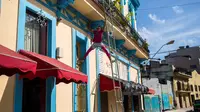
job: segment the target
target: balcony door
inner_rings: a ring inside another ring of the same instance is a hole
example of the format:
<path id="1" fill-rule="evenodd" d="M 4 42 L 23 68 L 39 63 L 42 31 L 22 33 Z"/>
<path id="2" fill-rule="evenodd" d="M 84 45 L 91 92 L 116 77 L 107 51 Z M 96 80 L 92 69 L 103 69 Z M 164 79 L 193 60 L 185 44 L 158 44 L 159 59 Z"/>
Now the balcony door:
<path id="1" fill-rule="evenodd" d="M 40 54 L 47 55 L 47 21 L 42 18 L 38 18 L 41 17 L 35 13 L 32 12 L 28 10 L 26 12 L 25 35 L 24 44 L 24 49 L 26 50 Z M 40 78 L 36 78 L 32 80 L 27 79 L 23 79 L 23 95 L 22 112 L 45 112 L 46 110 L 45 105 L 46 107 L 46 80 L 38 79 Z"/>

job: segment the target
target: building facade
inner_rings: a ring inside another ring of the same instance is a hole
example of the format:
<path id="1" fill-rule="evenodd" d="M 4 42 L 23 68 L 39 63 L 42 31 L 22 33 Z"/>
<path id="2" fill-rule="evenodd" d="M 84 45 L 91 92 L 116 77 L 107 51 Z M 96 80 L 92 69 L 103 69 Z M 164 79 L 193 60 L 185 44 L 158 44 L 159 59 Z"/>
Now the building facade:
<path id="1" fill-rule="evenodd" d="M 168 63 L 180 68 L 184 68 L 192 71 L 195 70 L 199 73 L 200 71 L 199 72 L 200 68 L 200 64 L 199 61 L 200 63 L 199 57 L 200 59 L 200 47 L 198 46 L 191 47 L 187 46 L 182 46 L 178 48 L 176 52 L 172 53 L 165 57 L 167 62 Z"/>
<path id="2" fill-rule="evenodd" d="M 44 80 L 39 79 L 35 79 L 31 81 L 26 79 L 19 79 L 19 75 L 13 75 L 12 77 L 0 76 L 0 112 L 25 112 L 29 111 L 52 112 L 73 112 L 77 111 L 90 112 L 111 112 L 116 108 L 113 89 L 105 94 L 100 91 L 100 86 L 99 82 L 101 74 L 108 76 L 111 75 L 110 63 L 104 53 L 99 49 L 94 49 L 87 58 L 83 64 L 77 66 L 77 61 L 82 57 L 91 44 L 90 38 L 93 37 L 89 30 L 88 26 L 94 29 L 99 25 L 106 24 L 107 28 L 106 33 L 111 31 L 115 38 L 114 40 L 110 38 L 106 39 L 106 34 L 103 42 L 107 47 L 109 40 L 115 41 L 118 49 L 112 53 L 112 56 L 117 56 L 120 76 L 122 80 L 130 81 L 141 84 L 141 76 L 139 64 L 142 61 L 148 58 L 148 49 L 145 43 L 136 31 L 136 18 L 135 14 L 139 4 L 139 0 L 123 0 L 114 2 L 120 4 L 120 9 L 116 8 L 116 6 L 112 6 L 111 10 L 116 13 L 111 20 L 105 18 L 105 14 L 102 10 L 109 6 L 105 6 L 108 1 L 92 0 L 41 0 L 13 0 L 15 1 L 0 0 L 0 36 L 0 44 L 15 51 L 22 49 L 55 58 L 67 65 L 68 65 L 84 73 L 88 76 L 88 84 L 64 83 L 55 84 L 55 77 L 50 77 Z M 129 106 L 124 108 L 127 112 L 132 110 L 139 111 L 143 109 L 143 101 L 141 95 L 142 94 L 125 96 L 126 102 Z M 130 18 L 129 22 L 125 17 Z M 107 108 L 102 108 L 103 106 Z"/>
<path id="3" fill-rule="evenodd" d="M 173 101 L 173 87 L 172 83 L 173 71 L 174 69 L 172 65 L 169 65 L 164 62 L 166 61 L 159 62 L 161 61 L 150 61 L 151 65 L 147 66 L 147 72 L 142 75 L 142 83 L 146 86 L 155 90 L 155 94 L 153 95 L 144 95 L 145 101 L 145 110 L 156 112 L 158 112 L 164 110 L 173 109 L 174 106 Z M 152 103 L 149 103 L 150 102 Z"/>
<path id="4" fill-rule="evenodd" d="M 191 91 L 190 96 L 191 94 L 191 101 L 193 104 L 194 100 L 200 99 L 200 95 L 199 97 L 200 93 L 200 80 L 199 82 L 200 78 L 200 75 L 195 71 L 193 71 L 192 74 L 192 78 L 189 79 L 190 91 Z"/>
<path id="5" fill-rule="evenodd" d="M 175 100 L 174 98 L 175 102 L 174 100 L 175 106 L 177 108 L 186 108 L 192 106 L 191 99 L 190 94 L 191 96 L 190 90 L 189 79 L 192 78 L 191 72 L 186 72 L 186 70 L 181 69 L 177 69 L 177 67 L 174 73 L 173 82 L 174 87 L 173 85 L 174 96 Z"/>

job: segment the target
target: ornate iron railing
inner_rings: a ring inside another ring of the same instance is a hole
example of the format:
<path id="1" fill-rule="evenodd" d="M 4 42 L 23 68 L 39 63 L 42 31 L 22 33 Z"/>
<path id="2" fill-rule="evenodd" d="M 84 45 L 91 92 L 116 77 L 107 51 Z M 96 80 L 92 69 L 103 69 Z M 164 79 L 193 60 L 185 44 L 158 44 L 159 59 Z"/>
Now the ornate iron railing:
<path id="1" fill-rule="evenodd" d="M 143 49 L 143 51 L 147 54 L 149 54 L 148 44 L 145 42 L 134 28 L 132 28 L 129 22 L 125 17 L 117 8 L 113 2 L 108 0 L 94 0 L 92 1 L 98 5 L 100 9 L 105 10 L 107 10 L 106 13 L 107 16 L 112 16 L 113 22 L 116 26 L 118 26 L 123 33 L 124 31 L 129 38 L 130 36 L 130 38 L 135 44 L 136 42 L 138 46 Z"/>

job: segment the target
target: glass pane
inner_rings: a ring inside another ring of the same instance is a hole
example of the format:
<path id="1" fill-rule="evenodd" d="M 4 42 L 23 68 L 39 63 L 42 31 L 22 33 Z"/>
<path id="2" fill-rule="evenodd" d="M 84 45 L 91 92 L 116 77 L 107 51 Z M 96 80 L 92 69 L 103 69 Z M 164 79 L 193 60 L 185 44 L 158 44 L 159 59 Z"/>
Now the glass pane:
<path id="1" fill-rule="evenodd" d="M 77 98 L 77 102 L 76 100 L 77 104 L 76 102 L 77 110 L 75 111 L 82 112 L 86 112 L 86 102 L 87 104 L 86 100 L 87 90 L 87 85 L 85 84 L 77 84 L 76 88 L 77 86 L 77 92 L 76 96 Z M 81 56 L 81 52 L 80 45 L 81 47 L 80 43 L 77 42 L 76 45 L 76 52 L 77 62 L 80 58 Z M 80 71 L 82 71 L 82 66 L 77 64 L 76 69 Z"/>
<path id="2" fill-rule="evenodd" d="M 86 84 L 77 84 L 77 107 L 78 111 L 81 111 L 86 112 Z"/>
<path id="3" fill-rule="evenodd" d="M 26 17 L 25 32 L 25 36 L 24 44 L 25 46 L 24 45 L 25 48 L 23 49 L 34 52 L 39 53 L 39 40 L 40 26 L 37 22 L 36 19 L 37 18 L 28 13 L 26 13 Z"/>

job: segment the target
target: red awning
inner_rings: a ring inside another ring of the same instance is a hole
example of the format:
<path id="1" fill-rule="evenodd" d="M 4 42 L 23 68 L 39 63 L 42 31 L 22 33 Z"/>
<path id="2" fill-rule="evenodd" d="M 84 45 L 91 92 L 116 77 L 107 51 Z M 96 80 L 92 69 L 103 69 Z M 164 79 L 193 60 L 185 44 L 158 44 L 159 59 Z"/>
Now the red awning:
<path id="1" fill-rule="evenodd" d="M 37 67 L 36 76 L 30 75 L 23 76 L 23 78 L 29 78 L 34 79 L 32 78 L 38 77 L 44 79 L 48 78 L 48 77 L 52 76 L 56 77 L 57 83 L 63 82 L 68 83 L 72 82 L 81 83 L 87 83 L 87 75 L 86 75 L 75 69 L 57 60 L 46 56 L 31 52 L 23 50 L 20 50 L 19 53 L 37 62 Z"/>
<path id="2" fill-rule="evenodd" d="M 33 75 L 34 73 L 35 75 L 36 70 L 37 62 L 34 61 L 24 56 L 19 54 L 16 52 L 1 45 L 0 46 L 0 75 L 4 74 L 8 76 L 11 76 L 17 73 L 21 74 L 22 75 L 26 74 L 28 73 Z"/>
<path id="3" fill-rule="evenodd" d="M 101 74 L 100 77 L 100 90 L 101 92 L 110 91 L 114 89 L 113 83 L 113 79 L 111 77 L 107 76 Z M 119 82 L 117 81 L 115 81 L 115 84 L 118 88 L 119 86 Z"/>
<path id="4" fill-rule="evenodd" d="M 155 94 L 155 90 L 154 90 L 150 88 L 149 89 L 148 93 L 151 94 Z"/>

